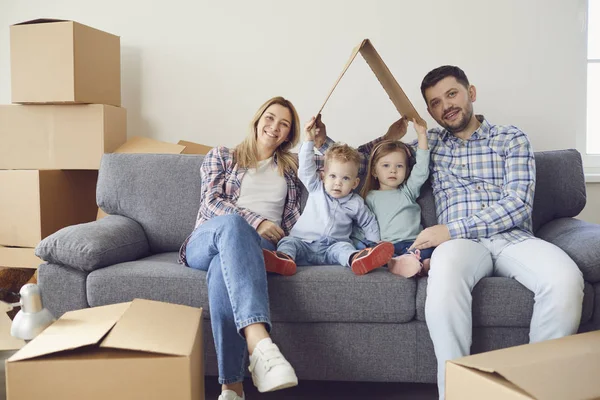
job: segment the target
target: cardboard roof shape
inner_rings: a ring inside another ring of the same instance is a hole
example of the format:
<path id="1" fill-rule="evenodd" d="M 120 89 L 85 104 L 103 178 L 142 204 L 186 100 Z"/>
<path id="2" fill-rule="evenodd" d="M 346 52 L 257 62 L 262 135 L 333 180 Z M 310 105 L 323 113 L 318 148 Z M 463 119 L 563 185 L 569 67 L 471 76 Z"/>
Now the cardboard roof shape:
<path id="1" fill-rule="evenodd" d="M 103 348 L 130 350 L 177 356 L 189 356 L 192 352 L 195 336 L 202 318 L 202 309 L 142 299 L 136 299 L 131 302 L 91 308 L 68 312 L 51 325 L 19 351 L 6 361 L 11 362 L 29 359 L 94 345 Z"/>
<path id="2" fill-rule="evenodd" d="M 420 116 L 374 47 L 369 39 L 364 39 L 360 44 L 353 49 L 350 57 L 340 75 L 336 81 L 316 115 L 321 114 L 327 102 L 342 78 L 358 54 L 361 54 L 381 84 L 399 113 L 410 120 L 414 119 L 421 124 L 425 124 L 425 122 Z"/>
<path id="3" fill-rule="evenodd" d="M 536 399 L 558 400 L 563 399 L 587 399 L 596 398 L 600 390 L 600 378 L 598 374 L 600 367 L 600 330 L 553 340 L 503 349 L 460 358 L 448 362 L 489 373 L 496 373 Z"/>

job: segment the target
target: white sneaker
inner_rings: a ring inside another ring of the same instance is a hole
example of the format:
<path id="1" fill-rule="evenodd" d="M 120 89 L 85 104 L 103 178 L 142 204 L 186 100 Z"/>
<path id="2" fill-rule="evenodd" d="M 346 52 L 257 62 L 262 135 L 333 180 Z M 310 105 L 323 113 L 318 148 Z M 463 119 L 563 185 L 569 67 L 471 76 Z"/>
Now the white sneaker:
<path id="1" fill-rule="evenodd" d="M 274 344 L 270 338 L 265 338 L 257 344 L 250 358 L 250 364 L 249 369 L 252 375 L 252 379 L 259 392 L 267 392 L 295 386 L 299 383 L 294 370 L 290 364 L 281 353 L 278 347 Z"/>
<path id="2" fill-rule="evenodd" d="M 218 400 L 245 400 L 245 393 L 243 393 L 242 397 L 239 397 L 234 391 L 230 390 L 224 390 L 219 397 Z"/>

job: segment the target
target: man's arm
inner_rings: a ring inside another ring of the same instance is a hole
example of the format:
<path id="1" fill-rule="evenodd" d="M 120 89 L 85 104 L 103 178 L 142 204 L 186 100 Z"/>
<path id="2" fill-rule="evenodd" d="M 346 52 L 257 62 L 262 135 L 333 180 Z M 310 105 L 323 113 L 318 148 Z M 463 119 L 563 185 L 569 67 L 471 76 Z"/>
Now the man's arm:
<path id="1" fill-rule="evenodd" d="M 466 238 L 473 239 L 490 236 L 510 229 L 530 219 L 532 214 L 535 185 L 535 168 L 534 155 L 527 136 L 521 130 L 508 142 L 504 168 L 505 173 L 502 191 L 502 198 L 497 202 L 468 217 L 453 221 L 447 224 L 451 238 Z"/>

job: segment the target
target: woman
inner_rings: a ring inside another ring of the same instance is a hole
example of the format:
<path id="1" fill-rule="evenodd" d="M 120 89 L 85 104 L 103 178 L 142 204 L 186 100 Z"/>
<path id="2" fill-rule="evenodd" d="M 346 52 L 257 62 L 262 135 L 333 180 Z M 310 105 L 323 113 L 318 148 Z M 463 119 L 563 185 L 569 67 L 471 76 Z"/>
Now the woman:
<path id="1" fill-rule="evenodd" d="M 202 178 L 201 201 L 195 229 L 181 248 L 181 261 L 193 268 L 207 271 L 207 281 L 211 322 L 218 361 L 219 381 L 223 386 L 219 400 L 244 400 L 243 385 L 246 350 L 250 355 L 250 370 L 254 384 L 260 392 L 272 391 L 298 385 L 295 371 L 269 337 L 270 321 L 266 272 L 262 248 L 274 250 L 277 242 L 288 233 L 300 215 L 299 193 L 296 175 L 297 165 L 296 157 L 290 151 L 298 142 L 300 135 L 299 118 L 292 103 L 281 97 L 275 97 L 263 104 L 252 120 L 249 133 L 245 140 L 234 149 L 219 147 L 212 149 L 206 156 L 201 167 Z"/>

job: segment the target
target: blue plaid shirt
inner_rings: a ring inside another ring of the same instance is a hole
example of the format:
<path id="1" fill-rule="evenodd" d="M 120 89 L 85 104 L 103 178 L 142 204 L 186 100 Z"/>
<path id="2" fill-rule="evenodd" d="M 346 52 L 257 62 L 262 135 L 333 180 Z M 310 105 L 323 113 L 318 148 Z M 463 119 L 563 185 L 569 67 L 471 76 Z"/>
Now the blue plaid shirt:
<path id="1" fill-rule="evenodd" d="M 488 238 L 496 235 L 513 243 L 532 237 L 532 212 L 535 184 L 535 168 L 534 155 L 529 141 L 525 133 L 513 126 L 492 125 L 482 116 L 476 116 L 482 124 L 467 141 L 458 138 L 445 129 L 435 128 L 428 131 L 428 138 L 431 157 L 430 170 L 438 223 L 447 225 L 452 239 L 465 238 L 469 239 Z M 417 140 L 410 145 L 416 148 Z"/>

